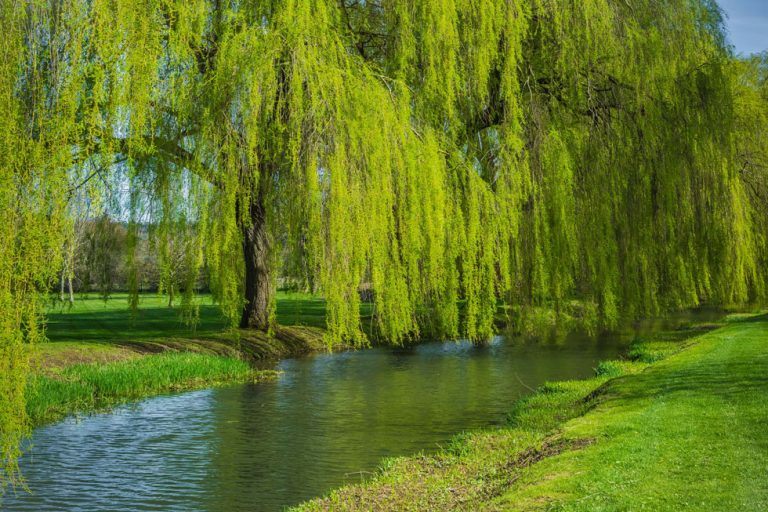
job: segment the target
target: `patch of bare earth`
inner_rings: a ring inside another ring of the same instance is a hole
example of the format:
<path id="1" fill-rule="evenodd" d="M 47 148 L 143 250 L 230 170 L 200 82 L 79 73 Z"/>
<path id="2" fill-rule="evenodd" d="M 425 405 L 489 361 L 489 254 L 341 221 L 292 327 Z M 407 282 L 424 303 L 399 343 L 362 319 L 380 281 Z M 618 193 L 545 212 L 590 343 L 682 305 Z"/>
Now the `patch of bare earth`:
<path id="1" fill-rule="evenodd" d="M 114 347 L 94 349 L 86 347 L 75 347 L 59 348 L 55 350 L 48 350 L 41 352 L 33 363 L 42 373 L 47 374 L 54 373 L 59 370 L 69 366 L 80 364 L 104 364 L 138 358 L 142 354 L 130 348 L 116 346 Z"/>

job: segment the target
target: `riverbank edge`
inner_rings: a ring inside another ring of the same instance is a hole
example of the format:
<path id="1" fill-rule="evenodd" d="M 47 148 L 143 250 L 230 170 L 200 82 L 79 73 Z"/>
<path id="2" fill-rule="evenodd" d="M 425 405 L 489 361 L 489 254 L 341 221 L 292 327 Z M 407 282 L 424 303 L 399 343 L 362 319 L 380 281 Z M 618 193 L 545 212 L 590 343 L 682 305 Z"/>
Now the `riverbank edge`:
<path id="1" fill-rule="evenodd" d="M 29 387 L 27 412 L 33 429 L 76 415 L 105 412 L 118 405 L 173 392 L 179 392 L 274 379 L 278 372 L 263 369 L 274 367 L 280 360 L 318 353 L 340 352 L 359 349 L 348 345 L 336 345 L 332 351 L 325 339 L 326 329 L 314 326 L 277 324 L 272 333 L 250 330 L 239 330 L 235 333 L 222 331 L 221 335 L 195 338 L 167 336 L 150 339 L 93 342 L 59 341 L 44 343 L 38 347 L 34 355 Z M 210 367 L 225 366 L 231 369 L 213 374 L 202 370 L 204 366 L 181 357 L 175 359 L 174 364 L 162 366 L 152 365 L 153 359 L 162 354 L 197 354 L 208 359 Z M 169 374 L 152 375 L 149 380 L 161 383 L 156 385 L 145 385 L 136 375 L 147 373 L 145 367 Z M 115 386 L 106 372 L 123 381 L 133 381 L 135 385 Z M 231 370 L 236 361 L 244 361 L 254 367 L 247 371 L 241 366 L 236 372 Z M 98 384 L 93 377 L 98 368 L 101 372 Z M 381 343 L 372 343 L 369 348 L 378 347 Z"/>
<path id="2" fill-rule="evenodd" d="M 190 391 L 236 384 L 261 382 L 275 378 L 279 372 L 269 369 L 282 359 L 329 351 L 322 329 L 302 326 L 277 326 L 272 334 L 242 330 L 237 337 L 212 339 L 165 338 L 117 343 L 83 343 L 51 342 L 41 345 L 34 355 L 28 387 L 27 411 L 32 428 L 37 428 L 73 416 L 104 412 L 123 404 L 168 393 Z"/>
<path id="3" fill-rule="evenodd" d="M 324 339 L 325 330 L 317 327 L 277 325 L 272 335 L 257 331 L 241 330 L 237 336 L 194 338 L 165 337 L 156 339 L 115 342 L 48 342 L 37 348 L 29 382 L 27 412 L 33 429 L 73 416 L 104 412 L 123 404 L 169 393 L 189 391 L 273 379 L 278 373 L 269 369 L 283 359 L 330 351 Z M 154 364 L 157 356 L 166 354 L 179 355 L 166 364 Z M 353 347 L 337 347 L 337 351 L 351 350 Z M 191 354 L 198 357 L 186 358 L 183 354 Z"/>
<path id="4" fill-rule="evenodd" d="M 597 441 L 592 439 L 570 440 L 562 434 L 562 427 L 571 420 L 583 416 L 598 407 L 614 380 L 632 378 L 659 362 L 685 351 L 698 344 L 704 335 L 745 319 L 756 318 L 761 314 L 738 314 L 729 316 L 716 324 L 694 325 L 671 336 L 665 335 L 636 340 L 622 359 L 599 362 L 593 377 L 579 380 L 546 383 L 529 395 L 512 402 L 507 426 L 462 433 L 454 437 L 448 446 L 435 452 L 385 459 L 375 474 L 361 483 L 349 484 L 289 509 L 293 512 L 376 510 L 471 510 L 502 494 L 518 479 L 523 470 L 543 460 L 565 452 L 583 449 Z"/>
<path id="5" fill-rule="evenodd" d="M 58 341 L 41 344 L 34 353 L 28 393 L 27 411 L 33 429 L 76 415 L 105 412 L 118 405 L 173 392 L 190 391 L 214 387 L 274 379 L 278 373 L 264 368 L 273 368 L 280 360 L 322 353 L 340 352 L 360 349 L 349 345 L 335 345 L 332 351 L 326 341 L 326 329 L 314 326 L 277 324 L 272 333 L 250 330 L 239 330 L 235 333 L 222 331 L 221 335 L 195 338 L 167 336 L 150 339 L 89 341 Z M 201 356 L 192 361 L 179 356 L 173 364 L 162 366 L 152 365 L 154 358 L 164 354 L 195 354 Z M 145 366 L 168 374 L 152 375 L 149 380 L 160 383 L 156 385 L 146 385 L 136 375 L 147 374 Z M 230 370 L 212 374 L 201 370 L 206 366 L 228 366 Z M 230 369 L 238 361 L 243 361 L 254 367 L 247 371 L 241 366 L 236 372 Z M 110 374 L 124 383 L 133 381 L 134 385 L 116 386 L 105 373 Z M 208 358 L 209 365 L 198 364 L 200 357 Z M 368 348 L 378 347 L 381 343 L 372 343 Z M 92 377 L 99 372 L 99 383 Z"/>

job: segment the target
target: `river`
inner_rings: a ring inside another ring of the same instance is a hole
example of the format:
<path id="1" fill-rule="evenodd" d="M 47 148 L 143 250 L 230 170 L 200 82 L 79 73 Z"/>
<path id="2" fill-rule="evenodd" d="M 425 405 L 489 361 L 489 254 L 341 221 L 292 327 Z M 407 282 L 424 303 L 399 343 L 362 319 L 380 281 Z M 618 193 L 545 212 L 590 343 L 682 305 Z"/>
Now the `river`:
<path id="1" fill-rule="evenodd" d="M 226 387 L 151 398 L 104 413 L 73 418 L 35 430 L 31 448 L 22 460 L 22 471 L 33 494 L 9 491 L 3 499 L 3 509 L 17 511 L 277 511 L 347 483 L 357 482 L 375 470 L 383 458 L 436 450 L 461 431 L 503 425 L 512 402 L 546 381 L 587 377 L 600 360 L 614 358 L 626 348 L 628 337 L 571 336 L 560 342 L 496 338 L 489 346 L 480 348 L 464 342 L 426 343 L 407 350 L 376 349 L 283 360 L 277 365 L 283 374 L 273 382 Z"/>

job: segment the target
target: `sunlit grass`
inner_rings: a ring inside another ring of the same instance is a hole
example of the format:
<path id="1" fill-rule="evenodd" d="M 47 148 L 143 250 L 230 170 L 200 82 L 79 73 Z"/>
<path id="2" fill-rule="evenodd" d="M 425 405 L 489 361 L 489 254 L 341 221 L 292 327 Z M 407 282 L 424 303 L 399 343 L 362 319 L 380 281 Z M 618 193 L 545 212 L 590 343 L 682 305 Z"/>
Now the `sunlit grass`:
<path id="1" fill-rule="evenodd" d="M 32 376 L 29 385 L 28 411 L 34 425 L 57 420 L 71 413 L 104 409 L 113 405 L 151 395 L 242 382 L 251 382 L 272 374 L 255 370 L 244 361 L 232 358 L 192 353 L 163 353 L 130 360 L 104 364 L 78 364 L 66 367 L 57 372 Z"/>
<path id="2" fill-rule="evenodd" d="M 153 294 L 141 294 L 137 311 L 129 309 L 128 294 L 114 294 L 106 300 L 95 294 L 76 297 L 74 304 L 51 302 L 47 314 L 46 334 L 50 341 L 37 347 L 34 364 L 36 370 L 29 383 L 28 411 L 34 425 L 55 421 L 73 413 L 104 409 L 120 403 L 163 393 L 251 381 L 269 374 L 254 370 L 244 359 L 270 358 L 306 348 L 300 342 L 294 348 L 260 333 L 239 333 L 232 330 L 211 296 L 203 295 L 196 298 L 199 316 L 194 326 L 185 321 L 180 306 L 169 307 L 165 296 Z M 277 299 L 277 318 L 281 325 L 317 328 L 325 325 L 325 303 L 321 298 L 297 292 L 279 292 Z M 320 340 L 320 333 L 311 333 Z"/>
<path id="3" fill-rule="evenodd" d="M 139 308 L 133 312 L 129 307 L 128 294 L 114 294 L 105 300 L 95 294 L 77 297 L 74 304 L 55 302 L 51 303 L 47 312 L 47 336 L 52 342 L 63 341 L 140 341 L 158 338 L 177 337 L 219 338 L 229 333 L 229 323 L 209 294 L 196 297 L 196 303 L 199 313 L 196 322 L 190 324 L 179 304 L 169 308 L 166 296 L 154 294 L 143 294 L 139 296 Z M 297 326 L 325 327 L 325 300 L 309 294 L 293 292 L 277 292 L 277 321 L 282 325 Z"/>

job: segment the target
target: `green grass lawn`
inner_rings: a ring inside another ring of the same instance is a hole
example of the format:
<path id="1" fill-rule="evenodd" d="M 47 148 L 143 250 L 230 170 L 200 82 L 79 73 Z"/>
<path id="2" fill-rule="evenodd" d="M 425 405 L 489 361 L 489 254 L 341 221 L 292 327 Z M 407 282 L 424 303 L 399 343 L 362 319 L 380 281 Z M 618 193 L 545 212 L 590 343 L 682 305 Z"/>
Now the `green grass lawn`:
<path id="1" fill-rule="evenodd" d="M 244 348 L 246 355 L 255 359 L 276 357 L 302 351 L 302 346 L 285 347 L 283 343 L 258 333 L 240 332 L 237 337 L 218 307 L 207 294 L 198 297 L 199 315 L 197 322 L 192 325 L 184 319 L 183 311 L 178 305 L 172 308 L 168 306 L 166 297 L 154 294 L 141 294 L 137 311 L 130 311 L 127 294 L 114 294 L 106 301 L 96 295 L 78 296 L 74 304 L 51 303 L 46 314 L 46 333 L 49 341 L 40 345 L 36 351 L 42 368 L 62 368 L 73 364 L 114 362 L 132 358 L 139 354 L 154 353 L 166 351 L 188 351 L 224 355 L 239 355 Z M 279 292 L 277 296 L 277 321 L 282 326 L 318 340 L 325 326 L 325 301 L 310 294 Z M 362 313 L 369 313 L 367 305 Z M 242 339 L 251 341 L 244 345 Z"/>
<path id="2" fill-rule="evenodd" d="M 686 510 L 719 511 L 768 510 L 768 317 L 759 317 L 748 320 L 741 319 L 715 331 L 693 338 L 671 336 L 643 341 L 632 348 L 630 360 L 603 363 L 594 379 L 547 384 L 538 393 L 518 402 L 510 414 L 510 427 L 458 436 L 450 448 L 436 454 L 386 460 L 380 473 L 367 483 L 338 489 L 325 498 L 306 503 L 299 510 L 424 510 L 673 511 Z"/>
<path id="3" fill-rule="evenodd" d="M 47 312 L 47 335 L 51 342 L 67 341 L 90 342 L 143 340 L 166 337 L 219 337 L 227 328 L 227 321 L 209 295 L 199 296 L 197 300 L 199 307 L 199 322 L 192 327 L 183 319 L 181 306 L 168 307 L 166 297 L 154 294 L 141 294 L 137 311 L 133 312 L 128 308 L 128 294 L 115 294 L 105 301 L 95 294 L 85 297 L 77 297 L 73 305 L 59 303 L 51 305 Z M 292 326 L 297 325 L 325 328 L 325 301 L 309 294 L 282 292 L 277 293 L 277 321 L 282 325 Z"/>
<path id="4" fill-rule="evenodd" d="M 562 434 L 567 439 L 596 439 L 589 449 L 567 452 L 533 466 L 518 483 L 487 507 L 496 510 L 541 509 L 578 511 L 625 510 L 705 510 L 710 511 L 743 510 L 768 510 L 768 348 L 768 320 L 763 317 L 758 320 L 739 323 L 705 336 L 697 345 L 634 376 L 614 380 L 602 395 L 598 407 L 592 412 L 565 425 Z"/>

